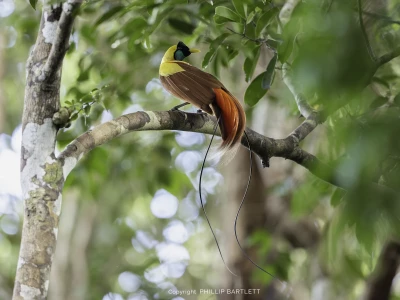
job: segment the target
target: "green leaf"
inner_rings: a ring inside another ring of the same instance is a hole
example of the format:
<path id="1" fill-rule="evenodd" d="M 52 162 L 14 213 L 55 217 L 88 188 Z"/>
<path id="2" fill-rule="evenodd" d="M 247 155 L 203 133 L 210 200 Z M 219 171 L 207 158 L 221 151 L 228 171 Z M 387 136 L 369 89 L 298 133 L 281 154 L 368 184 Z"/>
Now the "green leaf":
<path id="1" fill-rule="evenodd" d="M 232 0 L 232 3 L 237 13 L 244 19 L 246 19 L 247 4 L 243 3 L 243 0 Z"/>
<path id="2" fill-rule="evenodd" d="M 377 77 L 374 76 L 372 79 L 372 81 L 381 85 L 387 88 L 388 89 L 390 89 L 390 84 L 385 80 L 381 78 Z"/>
<path id="3" fill-rule="evenodd" d="M 150 36 L 160 25 L 167 17 L 173 10 L 173 7 L 168 7 L 162 11 L 157 13 L 155 22 L 153 23 L 147 31 L 147 36 Z M 147 38 L 146 36 L 145 40 Z"/>
<path id="4" fill-rule="evenodd" d="M 386 102 L 387 104 L 388 99 L 384 97 L 380 96 L 373 100 L 369 107 L 371 109 L 375 109 L 385 104 Z"/>
<path id="5" fill-rule="evenodd" d="M 226 7 L 222 6 L 219 6 L 215 8 L 215 15 L 217 15 L 224 18 L 230 20 L 228 21 L 239 23 L 241 22 L 241 18 L 237 13 L 230 9 Z"/>
<path id="6" fill-rule="evenodd" d="M 240 52 L 236 50 L 232 50 L 228 55 L 227 58 L 227 62 L 231 61 L 232 59 L 236 57 L 239 53 Z"/>
<path id="7" fill-rule="evenodd" d="M 70 121 L 73 121 L 77 119 L 79 115 L 77 112 L 73 112 L 75 113 L 71 114 L 70 119 Z"/>
<path id="8" fill-rule="evenodd" d="M 88 104 L 87 107 L 86 105 L 84 109 L 85 115 L 87 115 L 88 116 L 90 112 L 91 108 L 90 104 L 89 106 Z"/>
<path id="9" fill-rule="evenodd" d="M 130 50 L 134 49 L 137 41 L 144 37 L 143 31 L 146 27 L 147 26 L 147 22 L 143 19 L 142 18 L 139 18 L 132 20 L 126 27 L 130 29 L 126 29 L 126 35 L 129 36 L 128 47 L 129 51 Z"/>
<path id="10" fill-rule="evenodd" d="M 262 88 L 268 90 L 270 89 L 274 76 L 275 72 L 275 68 L 277 61 L 277 54 L 275 53 L 273 57 L 270 61 L 269 63 L 262 79 Z"/>
<path id="11" fill-rule="evenodd" d="M 261 16 L 257 21 L 255 33 L 257 37 L 259 36 L 264 29 L 265 28 L 269 25 L 272 19 L 278 14 L 279 10 L 276 8 L 272 8 Z"/>
<path id="12" fill-rule="evenodd" d="M 357 221 L 355 231 L 357 239 L 359 242 L 364 248 L 368 253 L 372 253 L 373 249 L 375 234 L 373 230 L 373 227 L 369 220 L 359 220 Z"/>
<path id="13" fill-rule="evenodd" d="M 90 68 L 87 69 L 81 72 L 77 79 L 78 82 L 82 82 L 88 80 L 89 78 L 89 76 Z"/>
<path id="14" fill-rule="evenodd" d="M 398 94 L 394 97 L 393 101 L 395 105 L 400 106 L 400 93 Z"/>
<path id="15" fill-rule="evenodd" d="M 239 51 L 237 49 L 236 51 L 236 47 L 228 44 L 229 45 L 224 46 L 220 48 L 221 55 L 219 57 L 221 63 L 223 67 L 228 67 L 228 63 L 239 54 Z"/>
<path id="16" fill-rule="evenodd" d="M 262 88 L 262 79 L 266 72 L 262 72 L 264 73 L 259 74 L 250 84 L 245 93 L 244 99 L 246 104 L 250 106 L 253 106 L 258 103 L 259 100 L 265 95 L 267 91 L 266 90 Z"/>
<path id="17" fill-rule="evenodd" d="M 69 55 L 75 51 L 76 49 L 76 43 L 74 42 L 72 42 L 69 47 L 67 51 L 67 55 Z"/>
<path id="18" fill-rule="evenodd" d="M 88 94 L 83 97 L 84 98 L 79 99 L 79 102 L 82 103 L 88 103 L 92 101 L 93 100 L 93 96 L 90 94 Z"/>
<path id="19" fill-rule="evenodd" d="M 124 28 L 123 26 L 123 31 L 125 35 L 130 36 L 131 36 L 137 32 L 141 33 L 142 29 L 143 29 L 148 26 L 148 24 L 146 20 L 140 17 L 138 18 L 132 19 L 132 20 L 125 24 Z"/>
<path id="20" fill-rule="evenodd" d="M 214 15 L 214 18 L 213 16 L 214 21 L 217 25 L 221 25 L 227 23 L 227 22 L 231 22 L 231 20 L 224 17 L 218 15 Z"/>
<path id="21" fill-rule="evenodd" d="M 168 21 L 171 27 L 172 27 L 178 31 L 179 31 L 185 34 L 191 35 L 195 29 L 197 27 L 192 24 L 187 22 L 180 19 L 173 18 L 169 18 Z"/>
<path id="22" fill-rule="evenodd" d="M 276 50 L 279 47 L 280 43 L 281 42 L 274 40 L 270 39 L 266 41 L 266 45 L 267 44 L 269 48 Z"/>
<path id="23" fill-rule="evenodd" d="M 346 193 L 343 189 L 339 188 L 336 188 L 336 189 L 333 194 L 332 193 L 330 204 L 334 207 L 338 206 Z"/>
<path id="24" fill-rule="evenodd" d="M 246 20 L 246 24 L 248 24 L 252 22 L 256 14 L 255 11 L 252 11 L 248 16 Z"/>
<path id="25" fill-rule="evenodd" d="M 264 229 L 258 229 L 252 233 L 248 239 L 248 242 L 247 246 L 252 247 L 257 246 L 255 247 L 260 253 L 267 253 L 272 243 L 272 239 L 270 234 Z"/>
<path id="26" fill-rule="evenodd" d="M 349 270 L 356 276 L 358 277 L 356 278 L 364 279 L 364 275 L 363 274 L 361 264 L 362 266 L 363 262 L 359 257 L 356 257 L 356 258 L 349 255 L 345 255 L 345 261 Z"/>
<path id="27" fill-rule="evenodd" d="M 36 10 L 36 7 L 38 0 L 29 0 L 29 2 L 33 9 Z"/>
<path id="28" fill-rule="evenodd" d="M 110 19 L 119 12 L 123 10 L 124 8 L 124 6 L 116 6 L 112 8 L 105 13 L 96 21 L 94 26 L 97 26 L 106 21 Z"/>
<path id="29" fill-rule="evenodd" d="M 219 47 L 228 36 L 230 36 L 230 34 L 228 33 L 224 33 L 222 34 L 211 42 L 209 50 L 204 57 L 202 64 L 202 68 L 206 68 L 213 59 L 214 58 Z"/>
<path id="30" fill-rule="evenodd" d="M 257 38 L 255 34 L 255 26 L 252 24 L 245 24 L 246 28 L 245 29 L 246 36 L 252 39 L 253 39 Z M 250 40 L 245 38 L 242 40 L 246 42 L 246 43 L 250 41 Z M 252 42 L 251 42 L 252 44 L 254 43 Z"/>
<path id="31" fill-rule="evenodd" d="M 290 56 L 293 50 L 294 42 L 295 38 L 293 39 L 289 38 L 285 38 L 283 42 L 278 48 L 278 58 L 281 63 L 283 63 L 287 61 L 287 60 Z"/>
<path id="32" fill-rule="evenodd" d="M 208 51 L 204 57 L 202 64 L 202 68 L 207 68 L 209 63 L 215 55 L 216 50 L 215 49 L 211 49 L 209 52 Z"/>
<path id="33" fill-rule="evenodd" d="M 245 78 L 246 82 L 249 82 L 250 81 L 252 77 L 258 61 L 260 54 L 261 47 L 256 47 L 254 50 L 253 56 L 251 57 L 247 57 L 244 63 L 243 67 L 245 74 Z"/>
<path id="34" fill-rule="evenodd" d="M 92 32 L 94 31 L 93 26 L 92 26 L 88 24 L 84 24 L 81 29 L 80 32 L 83 37 L 87 40 L 94 44 L 95 44 L 96 40 L 96 35 Z"/>

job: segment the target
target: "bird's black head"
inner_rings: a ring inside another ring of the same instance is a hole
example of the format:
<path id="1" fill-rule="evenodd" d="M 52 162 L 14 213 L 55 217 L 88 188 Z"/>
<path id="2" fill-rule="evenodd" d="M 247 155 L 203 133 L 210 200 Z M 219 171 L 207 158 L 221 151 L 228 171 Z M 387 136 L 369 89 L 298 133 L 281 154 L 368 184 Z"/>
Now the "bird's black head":
<path id="1" fill-rule="evenodd" d="M 190 49 L 181 41 L 179 41 L 177 45 L 177 49 L 176 50 L 174 53 L 174 59 L 182 61 L 183 59 L 191 54 Z"/>

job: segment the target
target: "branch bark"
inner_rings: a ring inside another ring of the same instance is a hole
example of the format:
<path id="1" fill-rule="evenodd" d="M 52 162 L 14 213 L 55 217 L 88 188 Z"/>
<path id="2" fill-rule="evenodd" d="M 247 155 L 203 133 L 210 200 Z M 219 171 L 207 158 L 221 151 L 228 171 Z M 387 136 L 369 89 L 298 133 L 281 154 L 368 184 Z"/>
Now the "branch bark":
<path id="1" fill-rule="evenodd" d="M 288 23 L 295 8 L 301 0 L 289 0 L 287 1 L 286 1 L 281 10 L 279 14 L 279 18 L 281 22 L 282 25 L 284 26 Z"/>
<path id="2" fill-rule="evenodd" d="M 181 111 L 147 112 L 142 111 L 121 116 L 111 121 L 102 124 L 83 134 L 69 144 L 66 148 L 60 155 L 58 159 L 63 168 L 64 179 L 65 179 L 81 158 L 91 150 L 100 145 L 108 142 L 119 136 L 133 131 L 156 130 L 178 130 L 198 132 L 209 134 L 213 133 L 215 118 L 206 114 L 192 113 L 186 113 Z M 334 185 L 341 187 L 345 189 L 349 188 L 346 182 L 351 182 L 347 175 L 337 173 L 327 164 L 321 161 L 313 155 L 299 148 L 298 143 L 298 139 L 291 135 L 284 139 L 275 139 L 264 136 L 248 128 L 246 130 L 250 143 L 252 151 L 260 157 L 266 167 L 269 165 L 269 159 L 272 157 L 280 157 L 291 160 L 301 165 L 318 177 Z M 248 147 L 246 139 L 242 138 L 242 144 L 246 147 Z M 216 135 L 220 135 L 219 130 Z"/>
<path id="3" fill-rule="evenodd" d="M 44 73 L 41 79 L 46 80 L 51 80 L 56 72 L 58 72 L 62 64 L 65 54 L 69 47 L 69 40 L 77 10 L 80 6 L 83 0 L 69 0 L 64 3 L 60 19 L 57 28 L 54 41 L 48 58 L 44 67 Z"/>
<path id="4" fill-rule="evenodd" d="M 311 115 L 316 113 L 316 111 L 310 106 L 302 93 L 297 92 L 292 80 L 290 67 L 285 63 L 282 67 L 282 77 L 284 82 L 295 98 L 296 104 L 300 113 L 306 118 L 307 118 Z"/>

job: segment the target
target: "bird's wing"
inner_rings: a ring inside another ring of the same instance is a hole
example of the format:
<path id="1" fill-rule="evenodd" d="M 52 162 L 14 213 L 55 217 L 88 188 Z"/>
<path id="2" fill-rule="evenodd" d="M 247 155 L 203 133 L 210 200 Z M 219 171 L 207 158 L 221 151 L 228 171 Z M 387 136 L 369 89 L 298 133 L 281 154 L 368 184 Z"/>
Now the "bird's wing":
<path id="1" fill-rule="evenodd" d="M 175 96 L 200 108 L 208 113 L 213 114 L 210 106 L 215 99 L 215 94 L 214 89 L 225 89 L 221 82 L 212 75 L 203 71 L 184 62 L 175 61 L 167 63 L 174 63 L 180 66 L 184 71 L 174 73 L 167 76 L 160 76 L 160 79 L 164 87 Z"/>

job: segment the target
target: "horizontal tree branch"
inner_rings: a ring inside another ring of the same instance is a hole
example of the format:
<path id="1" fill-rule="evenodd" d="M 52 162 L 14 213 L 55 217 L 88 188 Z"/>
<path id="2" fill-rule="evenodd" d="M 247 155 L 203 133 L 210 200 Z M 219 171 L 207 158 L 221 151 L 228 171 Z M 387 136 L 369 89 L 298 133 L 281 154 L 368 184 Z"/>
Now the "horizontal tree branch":
<path id="1" fill-rule="evenodd" d="M 62 11 L 60 19 L 57 26 L 56 35 L 48 58 L 44 67 L 44 73 L 42 78 L 45 82 L 49 80 L 51 81 L 54 75 L 60 68 L 62 64 L 65 54 L 68 49 L 69 45 L 69 40 L 77 10 L 80 6 L 82 4 L 82 0 L 66 0 L 62 5 Z"/>
<path id="2" fill-rule="evenodd" d="M 119 136 L 132 131 L 157 130 L 177 130 L 197 132 L 208 134 L 212 134 L 216 120 L 215 118 L 203 113 L 188 113 L 180 111 L 164 111 L 158 112 L 148 111 L 146 112 L 142 111 L 121 116 L 111 121 L 98 125 L 91 130 L 83 134 L 70 143 L 63 152 L 59 155 L 59 159 L 63 165 L 64 179 L 83 156 L 91 150 L 98 146 L 108 142 Z M 345 183 L 350 182 L 345 175 L 338 174 L 327 164 L 321 161 L 313 155 L 298 147 L 299 138 L 292 134 L 284 139 L 275 139 L 264 136 L 248 128 L 246 130 L 252 151 L 260 157 L 264 165 L 268 166 L 270 157 L 280 157 L 291 160 L 301 165 L 318 177 L 334 185 L 344 188 L 349 188 Z M 241 143 L 248 148 L 247 141 L 244 137 Z M 218 129 L 217 135 L 221 135 Z"/>

